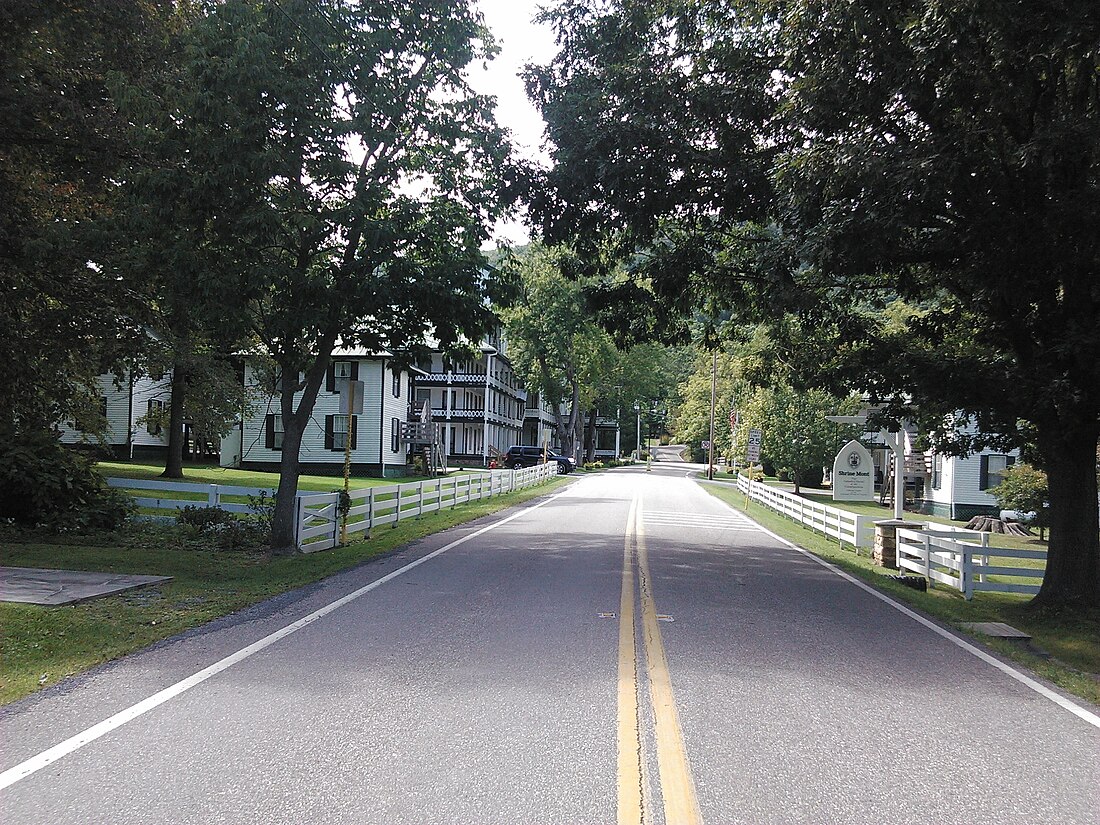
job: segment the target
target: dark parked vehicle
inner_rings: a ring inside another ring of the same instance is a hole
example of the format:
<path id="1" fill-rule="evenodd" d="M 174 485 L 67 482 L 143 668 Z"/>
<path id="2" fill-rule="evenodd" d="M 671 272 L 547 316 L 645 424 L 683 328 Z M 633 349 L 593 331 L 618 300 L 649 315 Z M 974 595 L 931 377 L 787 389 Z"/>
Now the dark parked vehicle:
<path id="1" fill-rule="evenodd" d="M 543 448 L 536 446 L 511 446 L 507 452 L 503 461 L 505 467 L 512 469 L 534 466 L 543 462 Z M 573 471 L 574 467 L 572 460 L 564 456 L 557 455 L 551 452 L 547 452 L 546 457 L 548 461 L 558 462 L 558 474 L 567 474 Z"/>

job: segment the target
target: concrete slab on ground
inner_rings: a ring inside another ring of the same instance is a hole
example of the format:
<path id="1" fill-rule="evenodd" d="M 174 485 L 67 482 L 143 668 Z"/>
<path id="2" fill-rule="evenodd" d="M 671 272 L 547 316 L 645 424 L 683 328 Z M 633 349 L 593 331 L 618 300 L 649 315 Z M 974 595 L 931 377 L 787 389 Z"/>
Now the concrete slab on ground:
<path id="1" fill-rule="evenodd" d="M 0 601 L 50 606 L 61 606 L 103 597 L 134 589 L 171 581 L 171 577 L 76 571 L 10 567 L 0 567 Z"/>

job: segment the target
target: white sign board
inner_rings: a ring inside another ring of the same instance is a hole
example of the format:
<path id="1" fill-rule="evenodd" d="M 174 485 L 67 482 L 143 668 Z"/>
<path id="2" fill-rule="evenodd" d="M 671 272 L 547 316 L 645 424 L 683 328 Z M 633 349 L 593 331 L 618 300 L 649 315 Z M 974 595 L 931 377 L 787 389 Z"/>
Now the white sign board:
<path id="1" fill-rule="evenodd" d="M 747 441 L 746 459 L 751 463 L 759 463 L 762 444 L 762 430 L 754 428 L 749 430 Z"/>
<path id="2" fill-rule="evenodd" d="M 343 412 L 349 415 L 363 415 L 364 393 L 364 382 L 360 380 L 348 380 L 342 384 L 342 390 L 346 393 L 346 397 L 344 401 Z"/>
<path id="3" fill-rule="evenodd" d="M 853 440 L 842 447 L 834 461 L 832 476 L 832 496 L 834 501 L 870 501 L 874 499 L 873 459 L 870 453 L 859 441 Z"/>

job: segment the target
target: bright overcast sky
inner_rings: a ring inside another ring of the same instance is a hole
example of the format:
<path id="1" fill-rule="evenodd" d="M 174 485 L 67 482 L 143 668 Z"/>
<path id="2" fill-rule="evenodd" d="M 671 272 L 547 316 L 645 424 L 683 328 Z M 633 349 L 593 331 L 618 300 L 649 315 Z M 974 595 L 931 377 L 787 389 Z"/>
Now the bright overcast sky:
<path id="1" fill-rule="evenodd" d="M 494 95 L 498 98 L 497 121 L 512 132 L 514 141 L 521 155 L 528 158 L 546 157 L 541 148 L 544 124 L 536 108 L 528 100 L 519 73 L 527 63 L 547 64 L 557 52 L 550 27 L 535 24 L 532 19 L 538 11 L 539 4 L 533 0 L 475 0 L 475 5 L 484 14 L 486 22 L 496 38 L 501 51 L 485 72 L 471 70 L 471 83 L 481 93 Z M 525 243 L 528 239 L 526 228 L 516 221 L 499 224 L 496 232 L 501 239 L 516 243 Z"/>

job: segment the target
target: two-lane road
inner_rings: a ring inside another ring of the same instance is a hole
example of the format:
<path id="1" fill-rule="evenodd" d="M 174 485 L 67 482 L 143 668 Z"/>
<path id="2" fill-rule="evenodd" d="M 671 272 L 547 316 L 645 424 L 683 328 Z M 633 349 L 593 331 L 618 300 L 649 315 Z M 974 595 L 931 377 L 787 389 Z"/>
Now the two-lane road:
<path id="1" fill-rule="evenodd" d="M 626 470 L 581 479 L 556 496 L 429 539 L 398 554 L 134 656 L 0 712 L 0 815 L 5 823 L 112 822 L 428 823 L 1097 822 L 1100 808 L 1100 729 L 764 532 L 687 480 L 683 469 L 657 463 L 651 472 Z"/>

